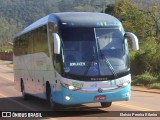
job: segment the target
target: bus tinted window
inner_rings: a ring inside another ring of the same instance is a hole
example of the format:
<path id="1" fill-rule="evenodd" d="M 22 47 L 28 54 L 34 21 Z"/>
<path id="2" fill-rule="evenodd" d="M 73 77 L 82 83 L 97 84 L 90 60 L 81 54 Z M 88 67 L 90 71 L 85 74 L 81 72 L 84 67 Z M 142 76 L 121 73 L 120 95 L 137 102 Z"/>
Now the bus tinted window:
<path id="1" fill-rule="evenodd" d="M 14 54 L 17 56 L 31 54 L 42 52 L 44 52 L 48 57 L 49 55 L 48 43 L 47 34 L 47 26 L 43 26 L 39 28 L 31 31 L 21 36 L 16 38 L 14 44 Z"/>

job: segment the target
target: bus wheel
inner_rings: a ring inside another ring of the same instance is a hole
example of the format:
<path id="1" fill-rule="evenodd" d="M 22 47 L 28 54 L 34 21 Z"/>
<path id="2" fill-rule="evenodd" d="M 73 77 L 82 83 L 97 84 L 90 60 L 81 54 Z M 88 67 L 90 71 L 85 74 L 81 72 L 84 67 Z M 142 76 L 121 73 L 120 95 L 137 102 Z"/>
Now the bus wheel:
<path id="1" fill-rule="evenodd" d="M 28 95 L 25 93 L 24 82 L 22 80 L 21 85 L 21 90 L 23 99 L 26 100 L 28 99 Z"/>
<path id="2" fill-rule="evenodd" d="M 101 107 L 103 108 L 110 107 L 112 104 L 112 102 L 101 102 Z"/>

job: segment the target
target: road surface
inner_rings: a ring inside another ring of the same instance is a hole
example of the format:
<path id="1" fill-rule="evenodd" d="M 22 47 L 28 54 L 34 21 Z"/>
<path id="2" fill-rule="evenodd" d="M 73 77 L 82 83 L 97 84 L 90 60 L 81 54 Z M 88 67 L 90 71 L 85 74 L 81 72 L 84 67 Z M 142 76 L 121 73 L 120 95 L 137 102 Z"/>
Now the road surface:
<path id="1" fill-rule="evenodd" d="M 45 119 L 62 120 L 82 119 L 84 118 L 90 120 L 90 119 L 99 120 L 106 120 L 106 118 L 110 120 L 121 119 L 126 120 L 131 119 L 138 119 L 136 120 L 142 119 L 146 119 L 151 120 L 160 119 L 157 117 L 120 117 L 120 118 L 113 115 L 117 113 L 111 112 L 111 111 L 122 111 L 121 115 L 123 116 L 126 112 L 127 111 L 136 111 L 132 113 L 136 113 L 137 110 L 139 114 L 142 111 L 160 111 L 160 101 L 159 103 L 160 98 L 160 94 L 142 92 L 134 91 L 132 91 L 132 98 L 130 101 L 114 102 L 110 108 L 101 108 L 99 103 L 83 104 L 84 105 L 62 107 L 62 111 L 71 111 L 64 114 L 68 113 L 67 117 L 62 117 L 59 115 L 57 116 L 59 117 L 36 118 L 24 118 L 27 119 Z M 21 96 L 21 93 L 17 91 L 14 87 L 13 70 L 5 66 L 6 63 L 0 63 L 0 111 L 47 111 L 51 111 L 51 110 L 46 102 L 46 101 L 32 97 L 27 101 L 23 100 Z M 112 115 L 113 117 L 107 117 L 108 115 Z M 58 112 L 58 114 L 63 114 L 64 113 Z M 20 118 L 11 118 L 14 119 L 22 119 Z M 4 118 L 0 118 L 0 119 L 4 120 Z"/>

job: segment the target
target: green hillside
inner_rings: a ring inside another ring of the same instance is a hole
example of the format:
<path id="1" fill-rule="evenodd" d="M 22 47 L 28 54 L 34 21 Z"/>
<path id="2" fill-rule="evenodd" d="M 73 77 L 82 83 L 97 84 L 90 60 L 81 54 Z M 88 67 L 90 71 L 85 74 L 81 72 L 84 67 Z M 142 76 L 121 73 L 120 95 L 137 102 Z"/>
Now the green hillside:
<path id="1" fill-rule="evenodd" d="M 44 16 L 54 12 L 58 12 L 75 11 L 84 11 L 99 12 L 102 10 L 102 6 L 105 5 L 109 4 L 114 2 L 114 0 L 0 0 L 0 41 L 2 41 L 11 40 L 16 32 L 27 26 L 36 20 Z"/>
<path id="2" fill-rule="evenodd" d="M 13 37 L 18 31 L 32 23 L 36 20 L 44 16 L 54 12 L 58 12 L 77 11 L 83 11 L 96 12 L 100 12 L 105 9 L 105 8 L 107 5 L 115 3 L 115 1 L 122 1 L 120 0 L 0 0 L 0 42 L 5 41 L 12 40 Z M 155 5 L 150 2 L 152 0 L 132 0 L 132 1 L 147 5 Z"/>

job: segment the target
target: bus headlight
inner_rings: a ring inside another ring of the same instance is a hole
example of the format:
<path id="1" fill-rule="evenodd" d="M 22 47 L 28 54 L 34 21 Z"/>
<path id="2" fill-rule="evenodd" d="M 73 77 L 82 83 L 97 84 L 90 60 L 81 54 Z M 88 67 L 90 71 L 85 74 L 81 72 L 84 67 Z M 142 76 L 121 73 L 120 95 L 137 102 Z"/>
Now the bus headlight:
<path id="1" fill-rule="evenodd" d="M 123 83 L 123 85 L 124 87 L 128 85 L 129 83 L 130 82 L 127 82 Z"/>
<path id="2" fill-rule="evenodd" d="M 125 87 L 129 85 L 130 83 L 129 79 L 128 81 L 125 82 L 117 86 L 121 87 Z"/>
<path id="3" fill-rule="evenodd" d="M 74 86 L 70 86 L 68 87 L 70 90 L 74 90 L 76 88 Z"/>
<path id="4" fill-rule="evenodd" d="M 68 89 L 73 90 L 79 90 L 80 88 L 70 85 L 63 83 L 62 82 L 62 86 Z"/>
<path id="5" fill-rule="evenodd" d="M 128 92 L 127 91 L 126 96 L 130 96 L 130 92 Z"/>

